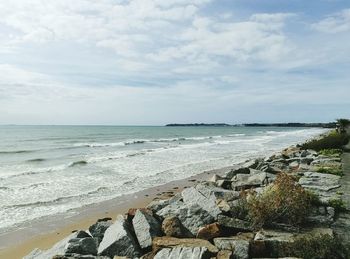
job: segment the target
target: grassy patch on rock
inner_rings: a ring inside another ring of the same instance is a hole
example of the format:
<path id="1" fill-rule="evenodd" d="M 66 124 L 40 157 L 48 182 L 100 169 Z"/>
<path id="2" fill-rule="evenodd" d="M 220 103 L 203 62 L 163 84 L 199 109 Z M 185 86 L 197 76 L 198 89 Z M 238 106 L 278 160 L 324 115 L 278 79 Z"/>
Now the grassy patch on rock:
<path id="1" fill-rule="evenodd" d="M 274 223 L 286 223 L 294 226 L 298 226 L 304 223 L 311 210 L 311 208 L 314 197 L 296 182 L 295 178 L 289 175 L 283 173 L 278 175 L 274 183 L 267 187 L 267 188 L 263 193 L 251 197 L 248 201 L 249 218 L 256 227 L 270 226 Z"/>
<path id="2" fill-rule="evenodd" d="M 344 145 L 346 145 L 349 141 L 349 136 L 345 133 L 340 133 L 334 130 L 335 131 L 332 131 L 328 134 L 318 139 L 313 139 L 303 144 L 302 143 L 302 148 L 305 149 L 310 149 L 314 150 L 319 151 L 326 149 L 342 149 Z"/>
<path id="3" fill-rule="evenodd" d="M 332 157 L 339 157 L 343 152 L 343 150 L 341 149 L 323 149 L 319 151 L 319 155 L 322 155 Z"/>
<path id="4" fill-rule="evenodd" d="M 343 170 L 338 166 L 329 165 L 325 166 L 319 167 L 315 170 L 320 173 L 331 174 L 341 176 L 343 175 Z"/>

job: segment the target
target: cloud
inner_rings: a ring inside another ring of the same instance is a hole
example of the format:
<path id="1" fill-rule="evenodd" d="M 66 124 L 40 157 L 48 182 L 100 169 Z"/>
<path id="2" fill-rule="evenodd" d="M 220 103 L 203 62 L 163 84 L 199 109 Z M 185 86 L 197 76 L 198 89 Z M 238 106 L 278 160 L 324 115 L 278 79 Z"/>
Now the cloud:
<path id="1" fill-rule="evenodd" d="M 342 11 L 329 16 L 326 18 L 316 23 L 312 24 L 312 28 L 318 31 L 326 33 L 338 33 L 345 32 L 350 30 L 350 9 L 344 9 Z"/>

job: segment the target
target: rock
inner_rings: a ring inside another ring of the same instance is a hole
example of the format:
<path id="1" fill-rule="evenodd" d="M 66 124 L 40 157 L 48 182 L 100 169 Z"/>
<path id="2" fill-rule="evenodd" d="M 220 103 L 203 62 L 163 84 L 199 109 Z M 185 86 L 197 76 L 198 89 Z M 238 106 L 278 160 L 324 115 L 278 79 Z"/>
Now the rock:
<path id="1" fill-rule="evenodd" d="M 337 199 L 338 194 L 337 196 L 335 189 L 339 188 L 340 186 L 339 182 L 340 176 L 330 174 L 311 172 L 305 172 L 303 176 L 299 179 L 299 184 L 306 189 L 310 190 L 319 196 L 321 202 L 327 203 L 331 200 Z"/>
<path id="2" fill-rule="evenodd" d="M 170 237 L 155 237 L 153 241 L 153 250 L 156 250 L 166 248 L 174 248 L 179 246 L 184 247 L 188 247 L 192 248 L 199 247 L 204 247 L 211 253 L 217 254 L 218 250 L 218 249 L 208 241 L 207 240 L 191 238 L 182 238 L 182 239 Z"/>
<path id="3" fill-rule="evenodd" d="M 172 217 L 167 217 L 163 220 L 162 225 L 162 229 L 165 235 L 168 236 L 181 238 L 185 237 L 189 237 L 193 236 L 188 234 L 188 230 L 186 230 L 178 218 L 174 216 L 170 216 Z"/>
<path id="4" fill-rule="evenodd" d="M 234 177 L 232 179 L 232 189 L 235 190 L 243 190 L 256 187 L 261 187 L 259 186 L 265 185 L 271 182 L 272 182 L 275 177 L 276 176 L 264 172 L 252 169 L 250 169 L 252 173 L 248 174 L 238 174 Z"/>
<path id="5" fill-rule="evenodd" d="M 207 191 L 207 189 L 196 186 L 196 188 L 192 187 L 186 189 L 182 191 L 183 202 L 189 205 L 196 204 L 209 213 L 213 218 L 217 218 L 217 217 L 221 212 L 216 203 L 216 198 L 212 191 Z"/>
<path id="6" fill-rule="evenodd" d="M 51 258 L 54 259 L 110 259 L 110 257 L 102 256 L 87 255 L 75 254 L 69 254 L 65 255 L 57 255 Z"/>
<path id="7" fill-rule="evenodd" d="M 112 221 L 110 220 L 108 221 L 99 221 L 89 227 L 89 231 L 92 236 L 95 237 L 98 242 L 98 244 L 102 241 L 104 234 L 108 227 L 112 225 Z"/>
<path id="8" fill-rule="evenodd" d="M 236 169 L 232 169 L 231 171 L 226 174 L 226 178 L 231 179 L 236 175 L 239 174 L 249 174 L 250 172 L 249 167 L 243 166 L 241 167 Z"/>
<path id="9" fill-rule="evenodd" d="M 65 248 L 65 252 L 66 254 L 70 254 L 74 253 L 84 255 L 97 255 L 97 244 L 95 239 L 91 237 L 87 237 L 83 238 L 74 238 L 70 240 L 69 241 Z"/>
<path id="10" fill-rule="evenodd" d="M 228 217 L 223 215 L 221 215 L 218 217 L 218 221 L 219 225 L 225 228 L 227 228 L 239 232 L 237 231 L 242 231 L 249 232 L 253 230 L 252 226 L 250 222 L 235 218 Z"/>
<path id="11" fill-rule="evenodd" d="M 219 251 L 216 257 L 216 259 L 234 259 L 233 252 L 229 250 L 222 250 L 220 251 Z"/>
<path id="12" fill-rule="evenodd" d="M 232 181 L 230 180 L 223 180 L 225 179 L 216 181 L 216 185 L 219 187 L 226 189 L 231 189 Z"/>
<path id="13" fill-rule="evenodd" d="M 278 231 L 274 230 L 262 230 L 257 233 L 251 245 L 251 249 L 252 257 L 283 257 L 294 256 L 301 257 L 305 258 L 305 250 L 309 254 L 311 251 L 316 254 L 321 253 L 318 248 L 313 246 L 314 242 L 322 242 L 322 238 L 328 237 L 333 238 L 333 231 L 328 228 L 315 228 L 310 230 L 306 230 L 301 233 L 291 232 Z M 324 255 L 319 254 L 320 258 L 324 258 Z M 326 247 L 322 247 L 322 250 L 326 249 Z"/>
<path id="14" fill-rule="evenodd" d="M 202 209 L 199 205 L 195 204 L 189 205 L 182 202 L 178 202 L 169 205 L 161 210 L 157 212 L 157 215 L 163 218 L 174 216 L 176 216 L 184 227 L 189 235 L 196 236 L 199 228 L 212 223 L 216 220 L 206 211 Z"/>
<path id="15" fill-rule="evenodd" d="M 288 148 L 283 150 L 281 153 L 285 158 L 290 158 L 300 155 L 300 148 L 298 147 L 290 147 Z"/>
<path id="16" fill-rule="evenodd" d="M 210 258 L 210 254 L 208 252 L 207 248 L 203 247 L 193 247 L 195 248 L 187 247 L 176 247 L 172 249 L 168 248 L 166 248 L 161 250 L 155 255 L 154 259 L 208 259 Z"/>
<path id="17" fill-rule="evenodd" d="M 208 240 L 210 240 L 216 237 L 220 236 L 221 232 L 218 223 L 213 223 L 208 225 L 207 225 L 199 229 L 197 234 L 197 238 Z"/>
<path id="18" fill-rule="evenodd" d="M 69 241 L 73 239 L 79 238 L 92 237 L 84 231 L 78 231 L 71 234 L 65 238 L 56 243 L 52 248 L 43 251 L 39 249 L 34 249 L 31 253 L 24 257 L 24 259 L 44 259 L 51 258 L 57 255 L 59 255 L 64 256 L 66 252 L 66 246 L 68 245 Z"/>
<path id="19" fill-rule="evenodd" d="M 151 210 L 151 211 L 155 213 L 156 212 L 162 209 L 171 204 L 176 203 L 182 200 L 182 197 L 180 193 L 178 193 L 173 197 L 169 199 L 165 200 L 159 200 L 153 201 L 149 204 L 148 204 L 146 208 Z"/>
<path id="20" fill-rule="evenodd" d="M 214 174 L 208 181 L 210 182 L 214 182 L 215 183 L 219 180 L 220 180 L 224 179 L 222 177 L 217 175 L 218 174 Z"/>
<path id="21" fill-rule="evenodd" d="M 129 225 L 127 221 L 122 216 L 118 216 L 117 220 L 107 229 L 101 242 L 98 248 L 98 255 L 104 255 L 112 257 L 116 255 L 121 256 L 136 257 L 140 255 L 140 251 L 138 246 L 133 236 Z"/>
<path id="22" fill-rule="evenodd" d="M 215 246 L 220 250 L 229 250 L 233 251 L 233 254 L 234 258 L 241 259 L 248 259 L 249 257 L 249 241 L 235 237 L 229 237 L 225 238 L 215 238 L 214 241 Z"/>
<path id="23" fill-rule="evenodd" d="M 136 236 L 139 244 L 142 249 L 145 249 L 152 246 L 152 240 L 155 236 L 159 236 L 162 235 L 161 226 L 159 222 L 151 215 L 143 210 L 137 210 L 133 219 L 132 220 L 133 225 Z"/>
<path id="24" fill-rule="evenodd" d="M 295 170 L 298 169 L 299 165 L 299 162 L 298 161 L 294 161 L 290 163 L 289 166 L 291 168 Z"/>

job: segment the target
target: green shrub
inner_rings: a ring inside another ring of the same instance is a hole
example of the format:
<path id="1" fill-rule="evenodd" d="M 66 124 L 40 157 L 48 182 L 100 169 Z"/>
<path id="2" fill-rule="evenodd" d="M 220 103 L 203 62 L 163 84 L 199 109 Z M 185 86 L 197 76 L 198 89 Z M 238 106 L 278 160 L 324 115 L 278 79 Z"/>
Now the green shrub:
<path id="1" fill-rule="evenodd" d="M 329 134 L 325 135 L 318 139 L 313 139 L 301 145 L 303 149 L 312 149 L 318 151 L 325 149 L 342 149 L 344 145 L 346 145 L 349 141 L 349 136 L 345 133 L 339 133 L 336 131 L 331 131 Z"/>
<path id="2" fill-rule="evenodd" d="M 305 222 L 306 217 L 309 215 L 311 208 L 312 201 L 314 197 L 297 183 L 293 177 L 284 173 L 278 175 L 274 183 L 265 189 L 265 191 L 259 195 L 255 195 L 248 200 L 249 218 L 256 227 L 260 227 L 272 225 L 275 223 L 285 223 L 296 226 L 300 225 Z"/>
<path id="3" fill-rule="evenodd" d="M 334 157 L 338 157 L 344 152 L 340 149 L 323 149 L 319 151 L 320 156 L 321 155 Z"/>
<path id="4" fill-rule="evenodd" d="M 328 202 L 328 205 L 334 208 L 336 212 L 340 212 L 345 211 L 347 210 L 346 206 L 343 200 L 341 199 L 333 199 Z"/>
<path id="5" fill-rule="evenodd" d="M 319 167 L 315 170 L 320 173 L 331 174 L 341 176 L 343 175 L 343 172 L 341 168 L 337 166 L 322 166 L 324 167 Z"/>

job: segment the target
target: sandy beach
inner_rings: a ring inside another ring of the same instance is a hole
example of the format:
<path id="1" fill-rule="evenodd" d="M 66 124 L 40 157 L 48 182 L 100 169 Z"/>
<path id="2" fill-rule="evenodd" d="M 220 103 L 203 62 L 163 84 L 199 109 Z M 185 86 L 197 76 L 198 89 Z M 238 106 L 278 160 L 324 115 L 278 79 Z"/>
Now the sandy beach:
<path id="1" fill-rule="evenodd" d="M 48 249 L 54 244 L 68 235 L 73 231 L 78 230 L 84 230 L 101 218 L 109 217 L 115 219 L 117 215 L 126 213 L 129 208 L 140 208 L 144 207 L 152 201 L 156 199 L 166 199 L 188 187 L 195 185 L 203 180 L 207 180 L 214 174 L 221 175 L 239 165 L 226 167 L 214 170 L 206 171 L 194 176 L 184 179 L 170 182 L 166 184 L 144 190 L 133 194 L 121 196 L 111 200 L 100 203 L 87 206 L 79 210 L 72 216 L 61 215 L 42 219 L 38 222 L 32 223 L 31 225 L 13 232 L 0 236 L 0 242 L 1 246 L 0 255 L 0 259 L 14 259 L 21 258 L 29 253 L 35 248 L 44 249 Z"/>

